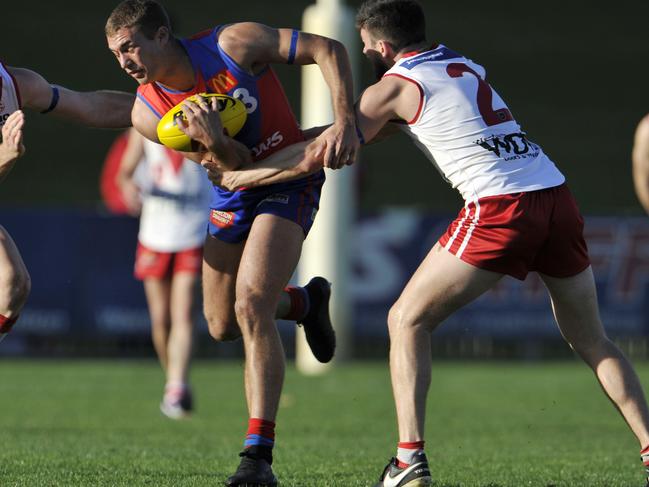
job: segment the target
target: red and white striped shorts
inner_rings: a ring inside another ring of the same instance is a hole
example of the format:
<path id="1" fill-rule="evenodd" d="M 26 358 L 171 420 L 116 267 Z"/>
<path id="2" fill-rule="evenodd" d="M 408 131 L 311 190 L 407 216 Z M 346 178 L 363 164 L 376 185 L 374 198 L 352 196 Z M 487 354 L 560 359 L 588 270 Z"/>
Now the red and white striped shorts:
<path id="1" fill-rule="evenodd" d="M 479 268 L 508 275 L 524 281 L 528 272 L 537 271 L 552 277 L 569 277 L 580 273 L 590 265 L 586 243 L 583 236 L 583 220 L 576 203 L 566 184 L 556 187 L 535 191 L 486 197 L 467 203 L 456 219 L 452 222 L 438 242 L 448 251 L 464 261 Z"/>

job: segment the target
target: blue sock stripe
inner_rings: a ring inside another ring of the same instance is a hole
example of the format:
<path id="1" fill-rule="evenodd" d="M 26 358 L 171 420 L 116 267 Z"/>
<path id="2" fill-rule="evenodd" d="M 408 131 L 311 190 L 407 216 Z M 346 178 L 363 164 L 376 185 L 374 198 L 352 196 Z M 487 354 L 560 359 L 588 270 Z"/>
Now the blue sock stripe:
<path id="1" fill-rule="evenodd" d="M 264 437 L 260 435 L 252 434 L 248 434 L 244 443 L 245 447 L 257 445 L 268 446 L 272 447 L 274 444 L 274 440 Z"/>

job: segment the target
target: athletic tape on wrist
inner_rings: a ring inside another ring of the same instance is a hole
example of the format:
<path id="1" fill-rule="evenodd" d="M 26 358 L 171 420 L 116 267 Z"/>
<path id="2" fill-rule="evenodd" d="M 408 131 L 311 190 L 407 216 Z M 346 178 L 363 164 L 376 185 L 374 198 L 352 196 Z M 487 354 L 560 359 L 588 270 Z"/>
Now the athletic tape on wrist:
<path id="1" fill-rule="evenodd" d="M 365 140 L 363 134 L 357 124 L 356 126 L 356 132 L 361 145 L 363 145 L 365 144 Z"/>

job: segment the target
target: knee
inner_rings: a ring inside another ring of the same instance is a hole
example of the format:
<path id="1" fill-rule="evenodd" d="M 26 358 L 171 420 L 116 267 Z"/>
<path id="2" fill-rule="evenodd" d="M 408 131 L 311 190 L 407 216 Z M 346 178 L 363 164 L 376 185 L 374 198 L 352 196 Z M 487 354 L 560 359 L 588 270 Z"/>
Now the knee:
<path id="1" fill-rule="evenodd" d="M 204 296 L 203 305 L 203 314 L 207 323 L 209 334 L 214 340 L 219 342 L 232 341 L 236 340 L 242 335 L 232 309 L 232 305 L 228 303 L 216 303 Z"/>
<path id="2" fill-rule="evenodd" d="M 205 317 L 208 325 L 208 329 L 211 336 L 215 341 L 223 342 L 236 340 L 241 337 L 241 332 L 235 319 L 227 317 L 223 317 L 218 315 L 209 313 L 206 310 Z"/>
<path id="3" fill-rule="evenodd" d="M 390 309 L 388 315 L 388 328 L 390 336 L 394 336 L 405 333 L 412 333 L 420 331 L 432 332 L 438 324 L 438 320 L 436 320 L 432 314 L 422 313 L 414 313 L 405 306 L 397 302 Z"/>
<path id="4" fill-rule="evenodd" d="M 32 284 L 30 275 L 25 271 L 20 277 L 16 284 L 17 294 L 23 304 L 27 299 L 31 291 Z"/>
<path id="5" fill-rule="evenodd" d="M 253 294 L 249 294 L 238 298 L 235 303 L 235 312 L 237 321 L 242 328 L 242 332 L 254 332 L 256 326 L 261 323 L 274 318 L 274 310 L 264 298 Z"/>
<path id="6" fill-rule="evenodd" d="M 578 354 L 585 359 L 594 356 L 598 356 L 610 348 L 615 346 L 606 335 L 602 333 L 602 334 L 583 336 L 569 340 L 568 342 L 571 348 Z"/>
<path id="7" fill-rule="evenodd" d="M 31 291 L 31 278 L 26 270 L 16 269 L 14 271 L 5 276 L 4 282 L 2 284 L 5 294 L 6 292 L 5 298 L 7 306 L 9 309 L 17 311 L 21 309 L 25 303 Z"/>
<path id="8" fill-rule="evenodd" d="M 395 303 L 389 310 L 387 323 L 390 336 L 394 336 L 407 331 L 413 329 L 415 325 L 412 319 L 408 315 L 402 306 L 398 303 Z"/>

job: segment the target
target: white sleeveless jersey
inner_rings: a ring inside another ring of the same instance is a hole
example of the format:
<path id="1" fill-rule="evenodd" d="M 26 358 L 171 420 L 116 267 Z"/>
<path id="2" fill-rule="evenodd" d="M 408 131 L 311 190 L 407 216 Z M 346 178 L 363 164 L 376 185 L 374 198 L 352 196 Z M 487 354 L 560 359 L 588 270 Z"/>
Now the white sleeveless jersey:
<path id="1" fill-rule="evenodd" d="M 21 108 L 20 96 L 15 81 L 4 65 L 0 61 L 0 128 L 5 124 L 7 118 L 15 111 Z M 0 141 L 3 139 L 0 133 Z"/>
<path id="2" fill-rule="evenodd" d="M 139 240 L 144 246 L 159 252 L 174 252 L 202 246 L 206 235 L 212 186 L 207 177 L 206 171 L 198 164 L 186 159 L 161 145 L 145 140 L 144 145 L 144 160 L 139 164 L 145 168 L 136 174 L 138 184 L 142 191 L 142 210 L 140 219 Z"/>
<path id="3" fill-rule="evenodd" d="M 537 190 L 557 186 L 565 181 L 564 177 L 539 146 L 530 141 L 512 116 L 504 102 L 486 82 L 485 69 L 440 44 L 432 50 L 400 59 L 385 75 L 406 78 L 419 86 L 421 97 L 419 110 L 415 118 L 402 127 L 454 188 L 458 189 L 465 201 L 472 201 L 482 197 Z"/>

